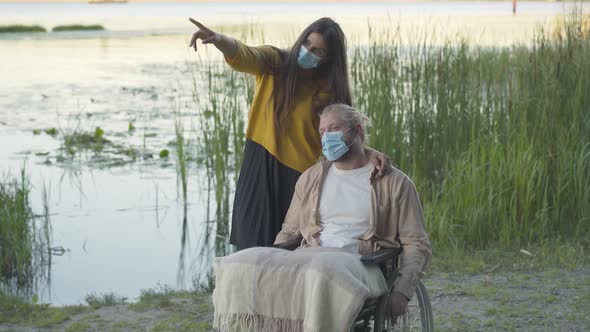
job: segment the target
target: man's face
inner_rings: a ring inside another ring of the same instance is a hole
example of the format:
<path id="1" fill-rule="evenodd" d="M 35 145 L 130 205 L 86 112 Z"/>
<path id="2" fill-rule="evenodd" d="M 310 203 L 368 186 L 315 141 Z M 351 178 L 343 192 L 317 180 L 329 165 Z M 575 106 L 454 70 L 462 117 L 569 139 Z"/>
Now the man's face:
<path id="1" fill-rule="evenodd" d="M 323 136 L 324 132 L 341 131 L 345 131 L 349 129 L 347 126 L 346 122 L 342 119 L 340 114 L 336 112 L 327 112 L 329 113 L 322 114 L 320 118 L 319 130 L 320 136 Z"/>
<path id="2" fill-rule="evenodd" d="M 341 114 L 337 112 L 328 112 L 320 116 L 319 132 L 321 137 L 326 132 L 340 131 L 344 132 L 343 140 L 347 145 L 351 144 L 356 136 L 357 129 L 353 128 L 354 129 L 349 130 L 350 128 L 346 122 L 342 118 Z"/>

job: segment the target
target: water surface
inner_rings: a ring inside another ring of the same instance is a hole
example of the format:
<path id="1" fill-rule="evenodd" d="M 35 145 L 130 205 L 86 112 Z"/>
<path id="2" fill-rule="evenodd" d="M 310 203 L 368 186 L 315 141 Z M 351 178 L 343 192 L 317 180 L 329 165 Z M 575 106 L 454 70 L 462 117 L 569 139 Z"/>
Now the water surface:
<path id="1" fill-rule="evenodd" d="M 287 47 L 301 28 L 317 17 L 330 16 L 339 21 L 355 47 L 364 44 L 368 34 L 367 21 L 382 32 L 399 24 L 403 34 L 411 33 L 413 26 L 426 27 L 429 23 L 436 31 L 451 34 L 468 29 L 482 45 L 503 46 L 528 40 L 537 24 L 546 24 L 569 10 L 562 3 L 532 2 L 519 3 L 517 17 L 513 16 L 509 2 L 421 2 L 417 3 L 297 4 L 241 4 L 133 3 L 118 5 L 0 3 L 0 24 L 39 24 L 48 28 L 61 24 L 103 24 L 107 31 L 0 35 L 0 172 L 16 175 L 24 164 L 30 176 L 35 209 L 40 212 L 43 186 L 48 189 L 54 245 L 67 248 L 66 254 L 53 259 L 50 288 L 41 293 L 43 300 L 57 304 L 80 303 L 86 294 L 111 292 L 134 299 L 142 289 L 155 287 L 158 283 L 181 287 L 191 287 L 193 278 L 201 281 L 214 252 L 205 250 L 213 244 L 204 241 L 216 205 L 214 194 L 207 186 L 207 172 L 193 164 L 189 169 L 188 200 L 185 216 L 174 154 L 174 112 L 178 111 L 190 137 L 197 139 L 189 101 L 207 86 L 200 80 L 194 90 L 191 71 L 199 71 L 198 63 L 221 63 L 221 56 L 206 46 L 196 55 L 186 47 L 193 29 L 186 17 L 193 16 L 238 38 L 244 38 L 253 43 L 271 43 Z M 107 139 L 152 157 L 134 160 L 125 154 L 88 152 L 69 161 L 60 160 L 62 141 L 44 133 L 33 135 L 35 129 L 56 128 L 62 133 L 84 130 L 92 131 L 97 127 L 103 128 Z M 168 159 L 157 155 L 163 148 L 172 151 Z M 133 123 L 136 130 L 129 132 L 129 123 Z M 183 232 L 188 240 L 183 244 Z"/>

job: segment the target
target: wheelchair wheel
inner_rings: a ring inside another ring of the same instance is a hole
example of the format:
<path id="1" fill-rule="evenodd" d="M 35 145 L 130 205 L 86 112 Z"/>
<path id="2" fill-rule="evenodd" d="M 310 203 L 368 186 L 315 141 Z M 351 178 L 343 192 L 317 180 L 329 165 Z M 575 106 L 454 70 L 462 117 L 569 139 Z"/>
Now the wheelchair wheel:
<path id="1" fill-rule="evenodd" d="M 408 304 L 408 311 L 402 316 L 398 318 L 397 324 L 392 324 L 391 320 L 387 319 L 384 323 L 383 331 L 392 332 L 430 332 L 434 331 L 433 313 L 429 297 L 425 287 L 421 281 L 419 281 L 413 299 Z"/>

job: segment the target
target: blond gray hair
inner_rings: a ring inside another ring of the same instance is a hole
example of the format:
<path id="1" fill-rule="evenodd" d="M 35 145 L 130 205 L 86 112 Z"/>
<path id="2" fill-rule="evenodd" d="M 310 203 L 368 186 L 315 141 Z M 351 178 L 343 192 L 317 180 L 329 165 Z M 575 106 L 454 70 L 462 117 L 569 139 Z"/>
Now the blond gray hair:
<path id="1" fill-rule="evenodd" d="M 320 116 L 330 113 L 339 113 L 344 121 L 345 121 L 350 128 L 355 127 L 360 124 L 363 129 L 363 134 L 360 138 L 362 144 L 365 144 L 366 136 L 366 128 L 371 126 L 371 122 L 369 118 L 364 114 L 357 110 L 353 107 L 345 104 L 337 103 L 339 104 L 332 104 L 327 106 L 320 112 Z"/>

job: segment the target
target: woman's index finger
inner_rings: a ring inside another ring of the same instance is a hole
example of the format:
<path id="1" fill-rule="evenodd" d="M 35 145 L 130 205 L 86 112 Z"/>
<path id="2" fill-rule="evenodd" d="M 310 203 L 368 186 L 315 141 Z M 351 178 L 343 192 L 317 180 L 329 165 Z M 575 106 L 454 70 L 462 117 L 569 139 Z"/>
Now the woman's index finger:
<path id="1" fill-rule="evenodd" d="M 189 18 L 190 22 L 191 22 L 197 26 L 199 28 L 207 31 L 211 31 L 209 29 L 204 26 L 204 25 L 197 21 L 191 18 Z"/>

